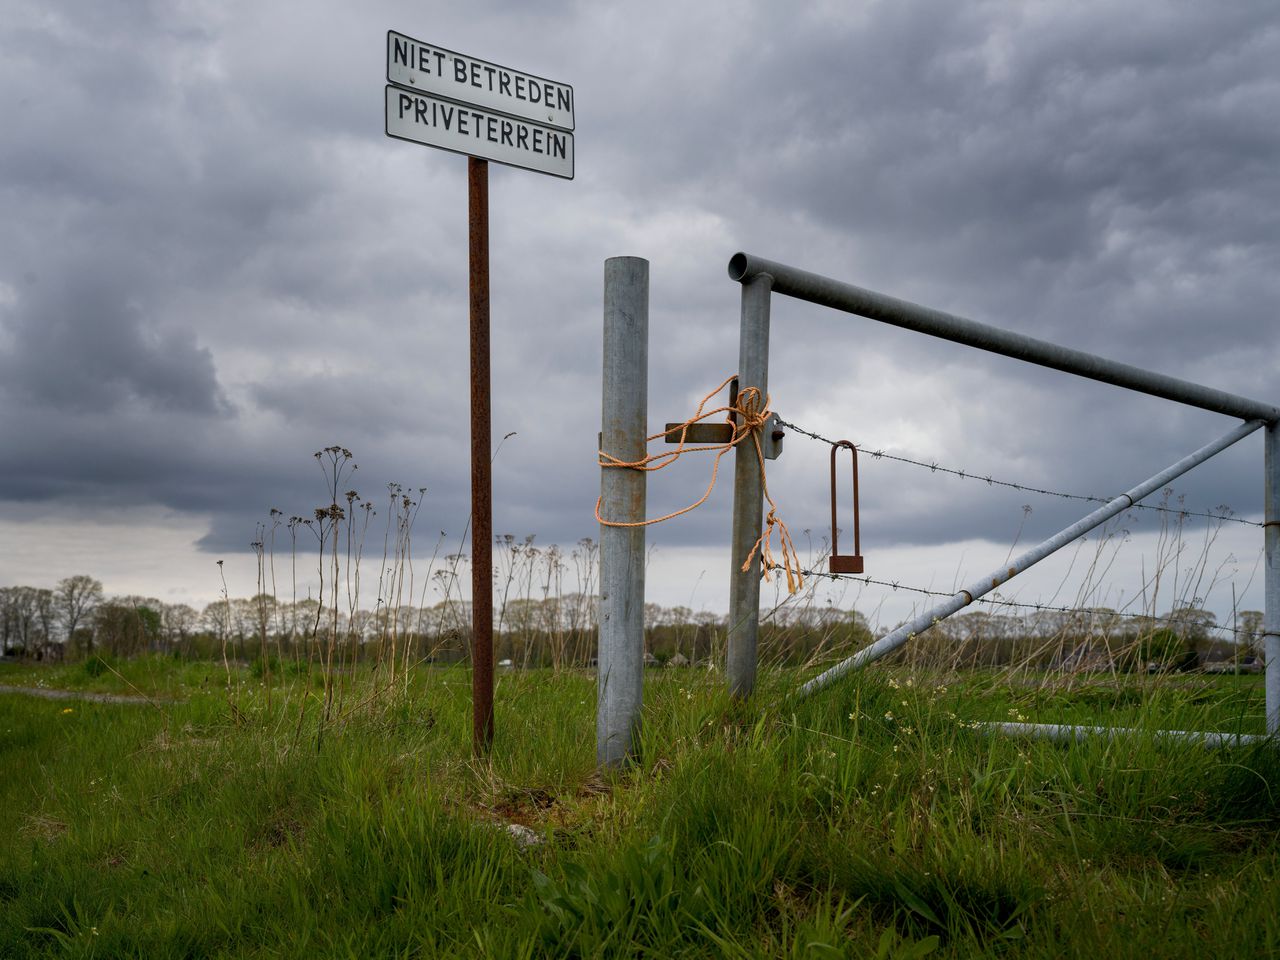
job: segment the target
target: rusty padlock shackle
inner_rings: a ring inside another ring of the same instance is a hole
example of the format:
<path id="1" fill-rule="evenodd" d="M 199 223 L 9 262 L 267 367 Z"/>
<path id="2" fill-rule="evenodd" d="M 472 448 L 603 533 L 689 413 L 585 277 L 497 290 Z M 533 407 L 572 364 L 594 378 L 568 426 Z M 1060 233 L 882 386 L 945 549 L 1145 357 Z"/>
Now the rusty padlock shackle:
<path id="1" fill-rule="evenodd" d="M 841 440 L 832 444 L 830 467 L 831 493 L 831 515 L 832 547 L 829 565 L 831 573 L 863 573 L 863 561 L 860 551 L 858 463 L 856 446 L 848 440 Z M 836 494 L 836 465 L 837 451 L 842 448 L 846 448 L 851 452 L 852 472 L 852 487 L 854 519 L 853 531 L 854 539 L 854 555 L 840 555 L 838 548 L 838 528 Z"/>

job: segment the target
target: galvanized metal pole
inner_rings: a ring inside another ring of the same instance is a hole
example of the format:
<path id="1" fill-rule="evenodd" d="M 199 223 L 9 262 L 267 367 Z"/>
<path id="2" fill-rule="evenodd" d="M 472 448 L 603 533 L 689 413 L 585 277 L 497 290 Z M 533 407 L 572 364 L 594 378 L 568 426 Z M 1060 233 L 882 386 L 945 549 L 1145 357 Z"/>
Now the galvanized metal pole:
<path id="1" fill-rule="evenodd" d="M 1265 660 L 1266 728 L 1270 735 L 1280 734 L 1280 420 L 1267 423 L 1265 434 L 1264 534 L 1265 554 L 1263 643 Z"/>
<path id="2" fill-rule="evenodd" d="M 933 626 L 1092 529 L 1100 525 L 1189 470 L 1264 426 L 1261 420 L 1245 422 L 1217 440 L 1199 449 L 1026 552 L 1005 566 L 978 580 L 965 589 L 821 674 L 800 687 L 796 695 L 802 699 L 822 689 L 850 671 L 885 656 Z"/>
<path id="3" fill-rule="evenodd" d="M 731 279 L 747 284 L 757 277 L 769 277 L 774 293 L 801 299 L 929 335 L 1129 389 L 1247 420 L 1280 420 L 1280 407 L 1157 373 L 936 310 L 745 253 L 732 256 L 728 268 Z"/>
<path id="4" fill-rule="evenodd" d="M 598 672 L 597 763 L 603 766 L 622 766 L 634 753 L 642 699 L 644 634 L 645 527 L 600 526 L 600 586 Z M 647 420 L 648 261 L 635 257 L 615 257 L 605 261 L 604 295 L 603 404 L 601 450 L 625 461 L 637 461 L 645 455 Z M 646 505 L 646 474 L 641 470 L 602 467 L 600 516 L 617 523 L 643 521 Z"/>
<path id="5" fill-rule="evenodd" d="M 727 643 L 726 671 L 730 693 L 739 698 L 748 697 L 753 691 L 757 667 L 761 559 L 759 551 L 746 571 L 741 567 L 761 533 L 763 502 L 763 476 L 755 444 L 743 442 L 736 447 L 731 555 L 729 620 Z M 761 273 L 742 285 L 738 379 L 739 399 L 751 387 L 758 388 L 762 404 L 767 393 L 770 308 L 772 277 Z"/>
<path id="6" fill-rule="evenodd" d="M 487 753 L 492 743 L 494 731 L 493 708 L 493 660 L 491 450 L 488 175 L 486 160 L 468 157 L 470 311 L 471 471 L 472 500 L 473 750 L 476 755 Z"/>

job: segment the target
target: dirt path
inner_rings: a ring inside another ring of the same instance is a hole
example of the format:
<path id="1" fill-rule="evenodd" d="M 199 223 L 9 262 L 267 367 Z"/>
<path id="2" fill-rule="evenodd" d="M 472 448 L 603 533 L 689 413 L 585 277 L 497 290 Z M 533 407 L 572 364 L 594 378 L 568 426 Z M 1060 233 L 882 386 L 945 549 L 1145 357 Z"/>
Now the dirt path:
<path id="1" fill-rule="evenodd" d="M 177 701 L 167 700 L 157 700 L 140 696 L 125 695 L 28 687 L 5 685 L 0 685 L 0 694 L 22 694 L 58 700 L 78 700 L 103 703 L 128 704 L 145 704 L 158 705 L 165 702 L 172 703 Z"/>

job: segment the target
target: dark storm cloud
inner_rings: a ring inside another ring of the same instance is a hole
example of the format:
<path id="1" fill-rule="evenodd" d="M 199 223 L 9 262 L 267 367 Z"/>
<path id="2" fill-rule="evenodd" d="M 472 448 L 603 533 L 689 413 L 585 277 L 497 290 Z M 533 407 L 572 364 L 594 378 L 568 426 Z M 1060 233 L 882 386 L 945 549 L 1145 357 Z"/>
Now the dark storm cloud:
<path id="1" fill-rule="evenodd" d="M 413 257 L 390 238 L 400 217 L 390 196 L 369 197 L 367 183 L 342 184 L 344 157 L 352 152 L 340 115 L 326 119 L 317 140 L 317 111 L 300 109 L 305 87 L 292 86 L 297 102 L 277 111 L 267 90 L 246 83 L 234 53 L 254 44 L 228 37 L 225 23 L 196 26 L 165 6 L 120 5 L 112 12 L 98 6 L 0 20 L 6 90 L 22 93 L 5 111 L 7 135 L 0 150 L 0 188 L 7 214 L 0 228 L 0 388 L 6 411 L 0 429 L 7 457 L 0 479 L 0 497 L 30 503 L 158 504 L 210 517 L 209 547 L 244 548 L 257 520 L 276 504 L 307 514 L 326 494 L 308 470 L 311 451 L 338 441 L 364 451 L 379 466 L 375 443 L 399 439 L 409 418 L 386 385 L 417 380 L 413 370 L 378 370 L 396 353 L 386 319 L 407 307 L 418 319 L 430 314 L 411 298 L 441 288 L 430 258 Z M 376 220 L 376 227 L 353 222 L 354 209 Z"/>
<path id="2" fill-rule="evenodd" d="M 738 174 L 781 203 L 793 203 L 818 222 L 859 233 L 872 270 L 890 277 L 913 275 L 945 280 L 973 308 L 997 309 L 1015 323 L 1099 348 L 1119 345 L 1164 364 L 1222 346 L 1219 326 L 1205 319 L 1230 314 L 1234 332 L 1278 342 L 1261 306 L 1277 294 L 1275 273 L 1258 269 L 1275 258 L 1278 128 L 1265 120 L 1280 107 L 1280 90 L 1272 80 L 1280 39 L 1265 5 L 1221 10 L 1190 5 L 1136 4 L 1118 19 L 1091 5 L 1043 5 L 1016 13 L 993 5 L 879 5 L 844 33 L 806 24 L 795 45 L 766 54 L 760 72 L 789 79 L 787 108 L 766 113 L 775 120 Z M 1162 337 L 1149 336 L 1158 321 Z"/>
<path id="3" fill-rule="evenodd" d="M 762 89 L 736 138 L 737 180 L 753 183 L 755 196 L 853 240 L 817 254 L 834 274 L 992 323 L 1263 398 L 1274 390 L 1280 331 L 1269 318 L 1277 295 L 1277 127 L 1265 118 L 1280 108 L 1280 89 L 1271 78 L 1280 39 L 1263 7 L 1216 10 L 1160 4 L 1127 8 L 1122 22 L 1102 22 L 1100 9 L 1082 5 L 1039 6 L 1021 16 L 994 6 L 878 5 L 843 31 L 828 24 L 800 25 L 795 45 L 770 44 L 758 70 L 777 82 L 789 76 L 787 109 L 771 109 Z M 911 357 L 914 378 L 952 379 L 966 368 L 1025 385 L 1026 398 L 1002 410 L 981 403 L 983 391 L 954 398 L 967 411 L 963 444 L 948 442 L 915 453 L 992 471 L 1016 451 L 1023 459 L 1005 470 L 1015 478 L 1046 471 L 1042 487 L 1115 493 L 1227 429 L 1222 420 L 1004 360 L 977 357 L 951 344 L 876 332 L 856 320 L 859 343 L 818 352 L 784 344 L 778 352 L 805 359 L 816 378 L 838 384 L 858 349 Z M 918 542 L 977 533 L 988 520 L 977 493 L 950 507 L 894 512 L 893 535 Z M 1258 509 L 1256 442 L 1236 472 L 1200 470 L 1178 483 L 1193 502 Z M 817 320 L 816 342 L 834 334 L 835 323 Z M 1069 521 L 1066 511 L 1051 504 L 1038 515 Z M 852 379 L 848 406 L 867 407 Z M 898 400 L 909 403 L 910 381 Z"/>
<path id="4" fill-rule="evenodd" d="M 0 392 L 12 407 L 32 407 L 45 415 L 72 416 L 88 412 L 129 414 L 137 404 L 159 411 L 224 417 L 230 409 L 218 383 L 210 350 L 198 346 L 191 330 L 147 324 L 143 307 L 130 299 L 134 289 L 109 277 L 95 276 L 96 265 L 67 263 L 40 284 L 31 283 L 10 307 L 11 319 L 0 316 L 0 323 L 8 334 L 10 349 L 0 356 Z"/>

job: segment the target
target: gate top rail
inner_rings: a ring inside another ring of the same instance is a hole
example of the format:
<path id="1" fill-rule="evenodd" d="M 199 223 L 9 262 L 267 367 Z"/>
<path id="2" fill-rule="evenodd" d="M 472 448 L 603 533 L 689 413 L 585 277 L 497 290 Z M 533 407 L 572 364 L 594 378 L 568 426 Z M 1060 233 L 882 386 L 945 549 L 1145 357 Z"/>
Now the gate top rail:
<path id="1" fill-rule="evenodd" d="M 907 329 L 1102 382 L 1246 420 L 1280 421 L 1280 407 L 1059 345 L 905 301 L 740 251 L 729 260 L 728 271 L 731 279 L 745 284 L 763 276 L 771 280 L 771 291 Z"/>

